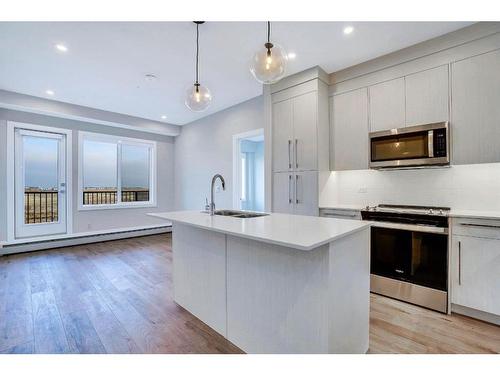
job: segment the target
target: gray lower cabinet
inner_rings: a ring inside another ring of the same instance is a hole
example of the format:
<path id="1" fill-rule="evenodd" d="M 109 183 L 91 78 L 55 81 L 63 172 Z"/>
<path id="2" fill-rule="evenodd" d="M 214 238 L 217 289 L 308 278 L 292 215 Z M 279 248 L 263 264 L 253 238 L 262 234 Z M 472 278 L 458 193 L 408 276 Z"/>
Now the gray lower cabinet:
<path id="1" fill-rule="evenodd" d="M 330 170 L 343 170 L 368 169 L 369 146 L 368 135 L 369 130 L 368 125 L 368 93 L 367 88 L 359 89 L 335 95 L 331 98 L 330 105 Z"/>
<path id="2" fill-rule="evenodd" d="M 370 115 L 370 131 L 374 132 L 377 131 L 388 130 L 394 128 L 400 128 L 405 126 L 405 85 L 404 78 L 398 78 L 392 80 L 376 84 L 369 87 Z"/>
<path id="3" fill-rule="evenodd" d="M 500 162 L 500 50 L 491 52 L 459 61 L 451 65 L 452 99 L 451 114 L 452 152 L 452 164 L 461 164 Z"/>
<path id="4" fill-rule="evenodd" d="M 475 237 L 471 236 L 454 235 L 452 243 L 452 262 L 451 303 L 498 316 L 500 322 L 500 239 Z"/>
<path id="5" fill-rule="evenodd" d="M 438 122 L 449 121 L 449 82 L 448 65 L 444 65 L 438 67 L 409 75 L 405 77 L 406 122 L 406 126 L 410 126 Z"/>
<path id="6" fill-rule="evenodd" d="M 318 216 L 318 171 L 304 171 L 302 172 L 277 172 L 273 173 L 273 212 L 281 213 Z"/>

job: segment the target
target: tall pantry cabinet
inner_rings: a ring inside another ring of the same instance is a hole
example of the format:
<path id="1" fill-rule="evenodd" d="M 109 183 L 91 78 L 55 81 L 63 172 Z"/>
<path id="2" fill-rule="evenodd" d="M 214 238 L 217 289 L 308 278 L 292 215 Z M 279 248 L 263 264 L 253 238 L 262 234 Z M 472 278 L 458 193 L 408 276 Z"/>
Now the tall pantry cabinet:
<path id="1" fill-rule="evenodd" d="M 271 87 L 272 135 L 272 212 L 318 216 L 319 178 L 319 171 L 329 171 L 329 133 L 328 110 L 328 92 L 327 75 L 317 67 L 292 76 Z"/>

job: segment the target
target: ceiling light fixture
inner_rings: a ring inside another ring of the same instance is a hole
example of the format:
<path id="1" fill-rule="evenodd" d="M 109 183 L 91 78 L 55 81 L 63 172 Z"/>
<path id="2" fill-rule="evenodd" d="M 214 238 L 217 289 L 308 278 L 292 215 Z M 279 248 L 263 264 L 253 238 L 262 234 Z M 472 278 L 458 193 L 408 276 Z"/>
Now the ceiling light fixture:
<path id="1" fill-rule="evenodd" d="M 50 96 L 52 96 L 56 93 L 52 90 L 49 89 L 45 91 L 46 94 Z"/>
<path id="2" fill-rule="evenodd" d="M 144 77 L 146 81 L 150 81 L 151 82 L 156 80 L 157 79 L 156 75 L 149 73 L 150 74 L 145 74 L 145 76 Z"/>
<path id="3" fill-rule="evenodd" d="M 161 119 L 165 120 L 167 117 L 166 115 L 161 115 Z"/>
<path id="4" fill-rule="evenodd" d="M 271 29 L 269 20 L 267 23 L 267 41 L 264 45 L 265 49 L 258 50 L 254 55 L 250 65 L 250 70 L 256 80 L 264 84 L 269 84 L 277 82 L 285 75 L 287 59 L 287 55 L 284 49 L 279 45 L 271 43 L 270 38 Z"/>
<path id="5" fill-rule="evenodd" d="M 55 47 L 57 50 L 63 52 L 67 52 L 68 50 L 67 46 L 66 46 L 62 44 L 56 44 Z"/>
<path id="6" fill-rule="evenodd" d="M 290 52 L 289 54 L 288 52 L 287 58 L 290 60 L 292 60 L 296 58 L 296 53 L 292 52 Z"/>
<path id="7" fill-rule="evenodd" d="M 187 90 L 186 95 L 185 103 L 187 107 L 193 111 L 198 112 L 203 111 L 209 107 L 212 97 L 210 91 L 207 87 L 203 86 L 199 83 L 199 26 L 205 22 L 203 21 L 193 21 L 196 25 L 196 70 L 195 81 L 194 85 Z"/>
<path id="8" fill-rule="evenodd" d="M 347 34 L 351 34 L 354 30 L 354 27 L 350 26 L 348 26 L 343 29 L 344 34 L 349 35 Z"/>

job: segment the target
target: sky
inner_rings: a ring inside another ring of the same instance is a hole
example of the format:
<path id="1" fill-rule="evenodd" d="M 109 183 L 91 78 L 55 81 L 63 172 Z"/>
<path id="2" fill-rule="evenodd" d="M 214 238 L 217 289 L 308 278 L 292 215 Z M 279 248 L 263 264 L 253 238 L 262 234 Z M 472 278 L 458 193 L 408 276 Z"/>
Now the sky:
<path id="1" fill-rule="evenodd" d="M 30 187 L 38 187 L 49 189 L 57 186 L 57 140 L 45 138 L 25 136 L 24 141 L 25 167 L 25 186 Z M 84 187 L 116 187 L 117 165 L 117 144 L 91 141 L 86 140 L 84 147 Z M 122 145 L 122 187 L 140 187 L 145 188 L 149 187 L 149 153 L 147 148 L 139 146 L 127 145 Z"/>

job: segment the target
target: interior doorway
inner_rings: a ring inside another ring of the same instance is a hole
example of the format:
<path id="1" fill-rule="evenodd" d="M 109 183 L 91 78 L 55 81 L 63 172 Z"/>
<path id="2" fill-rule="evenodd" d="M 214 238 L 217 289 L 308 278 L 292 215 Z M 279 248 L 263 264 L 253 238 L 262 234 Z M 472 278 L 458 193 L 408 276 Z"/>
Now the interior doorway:
<path id="1" fill-rule="evenodd" d="M 239 134 L 233 135 L 233 208 L 237 209 L 255 211 L 264 211 L 264 129 L 255 129 L 257 130 Z"/>

